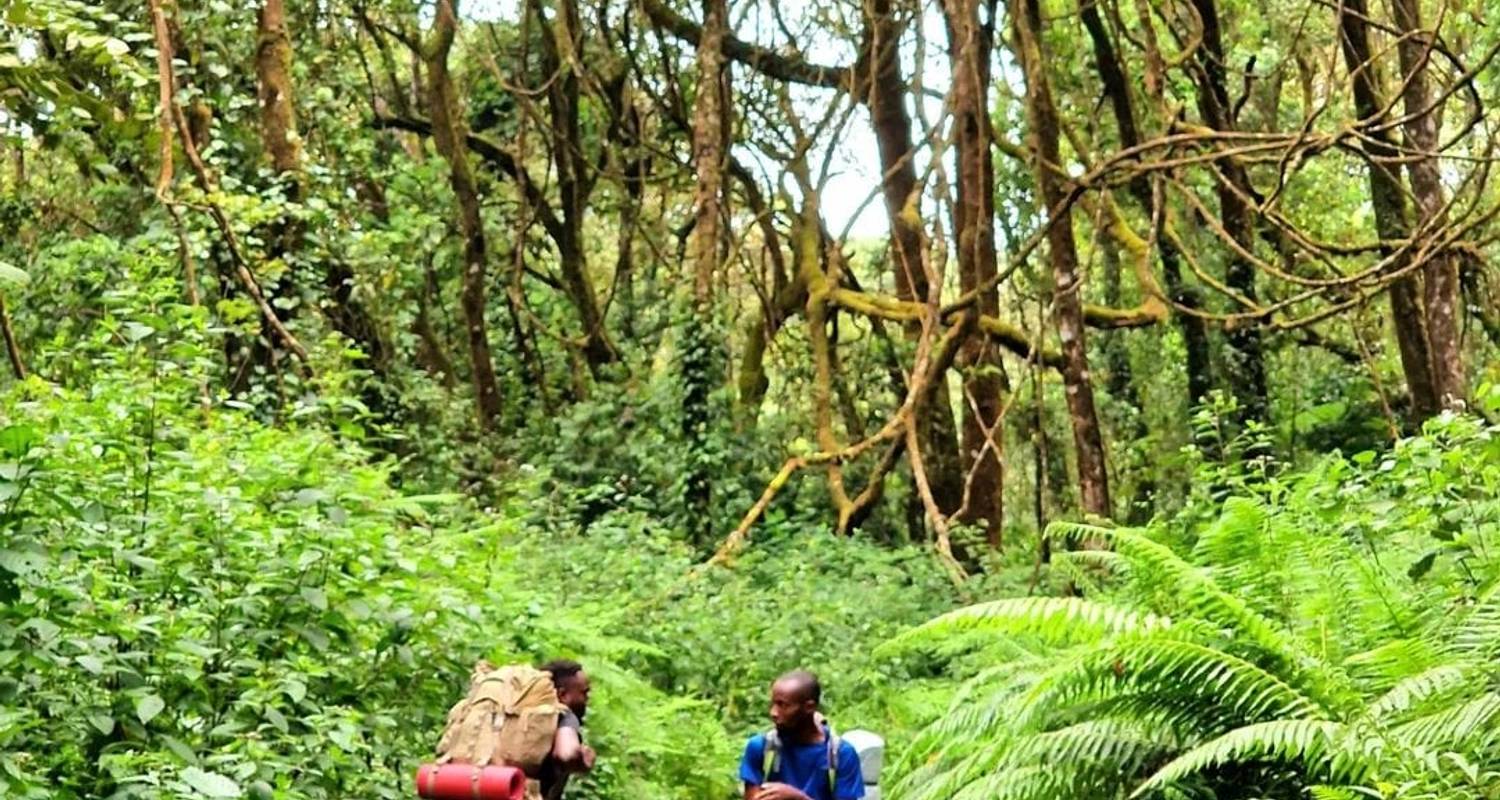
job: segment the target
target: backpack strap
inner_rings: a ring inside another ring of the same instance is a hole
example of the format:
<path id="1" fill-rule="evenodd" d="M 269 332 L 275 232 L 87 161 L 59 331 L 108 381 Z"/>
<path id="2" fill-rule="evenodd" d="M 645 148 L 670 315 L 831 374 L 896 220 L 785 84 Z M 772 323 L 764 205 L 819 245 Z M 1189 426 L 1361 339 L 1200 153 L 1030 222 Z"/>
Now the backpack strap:
<path id="1" fill-rule="evenodd" d="M 762 760 L 762 774 L 764 782 L 770 782 L 773 773 L 781 770 L 781 750 L 782 746 L 778 732 L 773 728 L 764 734 L 764 746 Z"/>
<path id="2" fill-rule="evenodd" d="M 782 744 L 778 733 L 773 727 L 764 734 L 764 748 L 762 756 L 762 779 L 770 783 L 773 774 L 780 771 Z M 819 714 L 818 721 L 823 728 L 828 749 L 827 765 L 827 775 L 829 791 L 833 793 L 837 787 L 838 759 L 842 741 L 827 721 Z"/>
<path id="3" fill-rule="evenodd" d="M 838 772 L 838 758 L 841 747 L 841 739 L 828 724 L 825 728 L 825 737 L 828 744 L 827 771 L 829 794 L 830 798 L 836 796 L 836 792 Z"/>

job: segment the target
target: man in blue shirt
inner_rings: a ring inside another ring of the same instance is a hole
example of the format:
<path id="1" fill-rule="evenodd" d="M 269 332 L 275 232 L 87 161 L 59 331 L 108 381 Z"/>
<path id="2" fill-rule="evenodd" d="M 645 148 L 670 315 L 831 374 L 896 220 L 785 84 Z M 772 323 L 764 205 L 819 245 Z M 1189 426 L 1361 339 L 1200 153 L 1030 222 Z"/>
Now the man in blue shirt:
<path id="1" fill-rule="evenodd" d="M 747 743 L 740 767 L 740 777 L 744 784 L 744 800 L 858 800 L 864 796 L 864 785 L 857 752 L 849 743 L 838 742 L 832 771 L 829 762 L 836 740 L 819 713 L 821 689 L 817 678 L 809 672 L 798 671 L 782 676 L 772 685 L 770 713 L 775 731 L 754 736 Z"/>

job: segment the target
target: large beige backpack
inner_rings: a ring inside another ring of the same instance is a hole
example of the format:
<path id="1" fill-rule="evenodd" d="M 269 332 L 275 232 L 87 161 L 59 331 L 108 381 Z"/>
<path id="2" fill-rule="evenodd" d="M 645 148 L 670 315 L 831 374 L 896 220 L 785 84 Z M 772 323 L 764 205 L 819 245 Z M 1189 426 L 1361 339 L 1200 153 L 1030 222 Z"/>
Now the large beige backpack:
<path id="1" fill-rule="evenodd" d="M 496 668 L 481 660 L 475 667 L 467 695 L 450 709 L 445 728 L 437 747 L 437 763 L 456 763 L 483 766 L 494 764 L 516 767 L 533 777 L 551 750 L 562 708 L 549 673 L 522 664 Z"/>

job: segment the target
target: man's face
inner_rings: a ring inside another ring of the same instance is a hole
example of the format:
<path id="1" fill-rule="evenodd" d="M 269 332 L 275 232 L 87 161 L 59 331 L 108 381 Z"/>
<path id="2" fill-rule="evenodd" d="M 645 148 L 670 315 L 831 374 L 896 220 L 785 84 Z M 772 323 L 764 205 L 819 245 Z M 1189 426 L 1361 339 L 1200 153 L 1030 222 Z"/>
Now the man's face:
<path id="1" fill-rule="evenodd" d="M 581 720 L 586 716 L 590 690 L 590 684 L 586 672 L 581 671 L 570 677 L 562 680 L 557 688 L 559 701 L 566 706 Z"/>
<path id="2" fill-rule="evenodd" d="M 792 681 L 779 681 L 772 685 L 771 695 L 770 716 L 778 731 L 800 731 L 807 727 L 816 711 L 816 704 L 809 698 L 805 687 Z"/>

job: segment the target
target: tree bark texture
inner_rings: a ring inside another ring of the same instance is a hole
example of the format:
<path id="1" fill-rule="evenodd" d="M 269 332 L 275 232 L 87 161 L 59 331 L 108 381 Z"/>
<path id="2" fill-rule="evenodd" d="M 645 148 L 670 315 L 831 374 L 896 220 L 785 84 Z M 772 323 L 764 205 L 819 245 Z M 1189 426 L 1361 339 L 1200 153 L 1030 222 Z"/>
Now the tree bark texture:
<path id="1" fill-rule="evenodd" d="M 1063 353 L 1062 375 L 1074 436 L 1081 506 L 1086 513 L 1108 518 L 1112 513 L 1105 453 L 1090 376 L 1080 293 L 1081 285 L 1069 206 L 1065 202 L 1067 189 L 1059 175 L 1045 165 L 1060 163 L 1060 126 L 1045 69 L 1046 62 L 1041 40 L 1042 27 L 1038 0 L 1013 0 L 1011 13 L 1019 59 L 1026 81 L 1026 102 L 1032 148 L 1037 156 L 1036 176 L 1042 205 L 1048 210 L 1047 244 L 1054 285 L 1054 314 Z"/>
<path id="2" fill-rule="evenodd" d="M 1227 86 L 1227 69 L 1216 0 L 1191 0 L 1201 22 L 1202 45 L 1198 52 L 1198 105 L 1206 125 L 1216 131 L 1231 132 L 1236 128 Z M 1268 412 L 1262 331 L 1258 323 L 1251 321 L 1230 326 L 1226 335 L 1228 346 L 1227 370 L 1230 384 L 1239 405 L 1238 417 L 1242 421 L 1266 421 Z M 1253 251 L 1255 224 L 1252 210 L 1245 199 L 1250 193 L 1250 183 L 1243 166 L 1231 158 L 1222 158 L 1215 164 L 1218 171 L 1217 192 L 1222 227 L 1242 250 Z M 1255 267 L 1250 261 L 1228 248 L 1224 283 L 1252 303 L 1257 300 Z"/>
<path id="3" fill-rule="evenodd" d="M 871 116 L 883 178 L 882 190 L 891 232 L 891 258 L 896 296 L 903 301 L 927 302 L 929 290 L 924 258 L 928 243 L 923 226 L 912 136 L 912 121 L 905 105 L 909 92 L 899 61 L 900 29 L 889 0 L 871 0 L 867 22 L 870 55 L 868 71 L 860 76 L 868 90 L 864 97 Z M 963 501 L 964 472 L 947 380 L 936 381 L 932 401 L 925 405 L 917 422 L 925 467 L 934 500 L 944 513 L 954 513 Z M 921 324 L 913 321 L 902 328 L 909 341 L 920 336 Z"/>
<path id="4" fill-rule="evenodd" d="M 961 289 L 966 292 L 979 290 L 977 309 L 981 315 L 998 315 L 997 259 L 994 226 L 994 177 L 989 120 L 990 54 L 993 28 L 980 20 L 980 0 L 945 0 L 944 7 L 949 39 L 949 57 L 954 79 L 953 108 L 958 181 L 956 202 L 953 213 Z M 991 544 L 999 545 L 1003 513 L 1003 469 L 999 450 L 1002 432 L 998 430 L 1006 385 L 999 351 L 984 337 L 969 337 L 963 346 L 962 363 L 965 370 L 962 434 L 962 458 L 966 472 L 968 507 L 961 520 L 982 526 Z M 994 18 L 989 10 L 985 19 Z"/>
<path id="5" fill-rule="evenodd" d="M 723 41 L 727 33 L 727 3 L 723 0 L 703 0 L 703 29 L 697 52 L 697 91 L 693 120 L 693 162 L 696 173 L 694 200 L 695 220 L 691 244 L 692 280 L 692 309 L 683 341 L 684 432 L 693 452 L 686 488 L 686 506 L 700 542 L 710 533 L 712 484 L 707 449 L 710 420 L 709 397 L 715 382 L 716 347 L 713 334 L 714 283 L 719 261 L 720 222 L 724 167 L 726 151 L 724 116 L 727 112 L 724 80 Z"/>
<path id="6" fill-rule="evenodd" d="M 1344 0 L 1339 19 L 1343 54 L 1351 76 L 1351 85 L 1356 112 L 1366 130 L 1363 147 L 1368 157 L 1368 179 L 1377 232 L 1382 240 L 1393 242 L 1406 239 L 1411 231 L 1406 200 L 1395 159 L 1399 153 L 1391 129 L 1383 127 L 1385 102 L 1382 96 L 1380 74 L 1371 49 L 1366 0 Z M 1397 279 L 1389 288 L 1392 319 L 1404 374 L 1411 398 L 1410 417 L 1417 424 L 1435 414 L 1438 408 L 1438 394 L 1434 384 L 1423 297 L 1422 275 L 1419 271 Z M 1401 258 L 1391 265 L 1392 270 L 1400 270 L 1407 265 L 1409 259 Z"/>
<path id="7" fill-rule="evenodd" d="M 457 33 L 456 0 L 437 0 L 432 39 L 427 46 L 428 98 L 431 112 L 434 144 L 449 166 L 449 180 L 459 211 L 459 225 L 463 241 L 463 270 L 461 300 L 471 365 L 471 376 L 476 396 L 478 422 L 483 430 L 492 430 L 498 422 L 502 409 L 502 398 L 491 355 L 486 317 L 487 301 L 487 247 L 474 173 L 468 158 L 465 131 L 448 65 L 448 58 Z"/>
<path id="8" fill-rule="evenodd" d="M 1402 98 L 1406 115 L 1405 132 L 1408 148 L 1420 154 L 1407 160 L 1407 172 L 1419 219 L 1419 229 L 1430 229 L 1443 225 L 1446 220 L 1446 193 L 1441 181 L 1437 151 L 1439 144 L 1439 117 L 1435 108 L 1427 72 L 1431 33 L 1423 31 L 1419 0 L 1390 0 L 1395 26 L 1401 35 L 1397 49 L 1405 80 Z M 1424 299 L 1428 346 L 1437 401 L 1444 408 L 1461 408 L 1468 393 L 1460 341 L 1459 307 L 1460 287 L 1457 260 L 1452 253 L 1441 252 L 1432 255 L 1424 268 Z"/>

